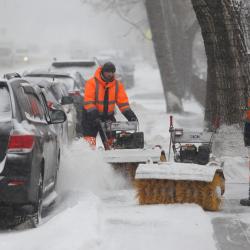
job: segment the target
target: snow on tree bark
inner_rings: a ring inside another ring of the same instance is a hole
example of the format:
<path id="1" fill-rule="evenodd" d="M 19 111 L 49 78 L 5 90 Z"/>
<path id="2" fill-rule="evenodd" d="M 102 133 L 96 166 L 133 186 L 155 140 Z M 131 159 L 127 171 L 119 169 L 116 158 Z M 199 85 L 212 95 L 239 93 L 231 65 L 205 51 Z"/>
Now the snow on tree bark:
<path id="1" fill-rule="evenodd" d="M 246 106 L 246 101 L 249 94 L 248 88 L 250 80 L 249 67 L 247 61 L 247 51 L 244 38 L 243 31 L 239 9 L 233 0 L 191 0 L 202 30 L 202 34 L 204 41 L 207 58 L 208 67 L 207 88 L 205 119 L 208 123 L 208 127 L 212 126 L 214 121 L 219 119 L 221 124 L 225 124 L 229 125 L 237 123 L 241 123 L 244 113 L 242 108 Z"/>

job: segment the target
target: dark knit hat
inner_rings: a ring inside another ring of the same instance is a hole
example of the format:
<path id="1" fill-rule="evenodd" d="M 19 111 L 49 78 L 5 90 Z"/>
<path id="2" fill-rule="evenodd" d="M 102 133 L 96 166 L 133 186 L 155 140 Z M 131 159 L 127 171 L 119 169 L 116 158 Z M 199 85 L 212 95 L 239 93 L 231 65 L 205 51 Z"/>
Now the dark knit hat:
<path id="1" fill-rule="evenodd" d="M 115 73 L 116 69 L 115 65 L 111 62 L 106 62 L 102 67 L 102 72 L 111 72 Z"/>

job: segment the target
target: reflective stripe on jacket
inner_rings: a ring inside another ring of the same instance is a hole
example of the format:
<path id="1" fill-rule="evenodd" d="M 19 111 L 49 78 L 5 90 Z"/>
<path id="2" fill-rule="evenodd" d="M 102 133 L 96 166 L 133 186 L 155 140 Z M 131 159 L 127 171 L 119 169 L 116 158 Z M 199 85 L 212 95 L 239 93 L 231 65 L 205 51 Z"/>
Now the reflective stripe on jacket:
<path id="1" fill-rule="evenodd" d="M 104 110 L 104 103 L 105 89 L 108 88 L 108 114 L 113 114 L 115 109 L 115 103 L 119 108 L 121 112 L 123 112 L 129 109 L 129 103 L 128 98 L 126 92 L 122 83 L 116 80 L 114 80 L 111 82 L 107 83 L 103 81 L 100 75 L 101 73 L 101 67 L 99 67 L 96 72 L 94 77 L 88 80 L 85 85 L 84 103 L 84 107 L 87 112 L 89 112 L 93 110 L 98 110 L 100 114 L 103 114 Z"/>

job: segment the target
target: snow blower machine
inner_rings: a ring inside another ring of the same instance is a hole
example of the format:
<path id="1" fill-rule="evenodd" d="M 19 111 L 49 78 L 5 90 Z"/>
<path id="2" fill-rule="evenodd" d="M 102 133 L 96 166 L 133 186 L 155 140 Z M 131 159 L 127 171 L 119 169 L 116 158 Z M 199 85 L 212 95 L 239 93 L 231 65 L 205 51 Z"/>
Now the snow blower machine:
<path id="1" fill-rule="evenodd" d="M 101 122 L 99 126 L 99 133 L 103 143 L 104 147 L 103 155 L 105 162 L 106 162 L 112 165 L 114 169 L 118 171 L 124 176 L 130 180 L 134 181 L 135 173 L 137 168 L 140 163 L 145 163 L 149 161 L 153 163 L 157 163 L 165 159 L 165 152 L 161 150 L 160 145 L 153 148 L 144 149 L 144 133 L 139 131 L 139 124 L 137 121 L 123 122 L 109 122 Z"/>
<path id="2" fill-rule="evenodd" d="M 225 180 L 223 172 L 223 162 L 218 161 L 211 153 L 212 143 L 214 132 L 187 132 L 182 129 L 175 129 L 173 126 L 173 120 L 170 116 L 170 129 L 169 127 L 170 137 L 169 154 L 168 161 L 170 158 L 170 153 L 173 149 L 173 161 L 164 162 L 139 164 L 136 171 L 134 184 L 137 191 L 137 196 L 140 204 L 162 204 L 185 203 L 195 203 L 200 205 L 204 210 L 213 211 L 219 211 L 221 202 L 225 189 Z"/>

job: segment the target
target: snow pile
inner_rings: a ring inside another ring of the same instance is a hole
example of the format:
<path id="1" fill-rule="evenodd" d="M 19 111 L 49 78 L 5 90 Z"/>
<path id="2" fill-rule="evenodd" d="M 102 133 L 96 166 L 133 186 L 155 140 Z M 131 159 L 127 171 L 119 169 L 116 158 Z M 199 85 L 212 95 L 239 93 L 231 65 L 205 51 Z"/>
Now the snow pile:
<path id="1" fill-rule="evenodd" d="M 118 189 L 125 186 L 125 180 L 120 176 L 116 174 L 110 165 L 104 162 L 100 152 L 97 150 L 92 150 L 87 143 L 81 139 L 74 142 L 68 150 L 63 156 L 61 160 L 61 165 L 59 173 L 58 184 L 58 190 L 59 194 L 66 192 L 84 192 L 88 191 L 93 192 L 97 195 L 101 194 L 104 191 Z"/>
<path id="2" fill-rule="evenodd" d="M 139 206 L 135 197 L 135 191 L 129 188 L 123 189 L 126 183 L 124 179 L 117 175 L 109 165 L 103 162 L 100 152 L 91 150 L 82 139 L 74 142 L 62 157 L 57 189 L 59 196 L 54 209 L 44 218 L 41 226 L 33 230 L 28 230 L 4 232 L 0 234 L 0 249 L 40 250 L 45 249 L 57 250 L 62 249 L 115 250 L 119 249 L 130 250 L 136 250 L 140 249 L 151 250 L 169 249 L 174 250 L 186 249 L 199 250 L 214 250 L 223 233 L 215 231 L 221 228 L 212 221 L 216 217 L 225 217 L 225 221 L 229 221 L 223 212 L 213 213 L 204 212 L 198 205 L 184 204 Z M 139 119 L 141 128 L 144 132 L 147 146 L 161 144 L 168 150 L 169 136 L 169 114 L 165 114 L 165 101 L 163 97 L 159 71 L 141 63 L 136 70 L 136 86 L 129 91 L 131 105 Z M 244 198 L 248 189 L 247 184 L 240 185 L 236 183 L 247 183 L 248 172 L 247 160 L 241 132 L 238 128 L 222 128 L 215 140 L 215 147 L 225 164 L 224 172 L 226 177 L 226 203 L 228 198 Z M 174 126 L 192 131 L 202 131 L 203 125 L 203 111 L 199 105 L 192 100 L 184 100 L 185 114 L 174 115 Z M 240 216 L 245 223 L 249 223 L 249 212 Z M 233 241 L 226 227 L 224 241 Z M 119 113 L 117 120 L 124 119 Z"/>
<path id="3" fill-rule="evenodd" d="M 244 146 L 243 133 L 241 128 L 237 125 L 234 125 L 230 126 L 222 126 L 216 134 L 214 138 L 213 149 L 217 156 L 228 156 L 232 157 L 237 156 L 246 156 L 247 154 L 246 148 Z"/>
<path id="4" fill-rule="evenodd" d="M 0 249 L 8 250 L 9 249 L 28 250 L 26 249 L 37 250 L 49 249 L 58 250 L 79 249 L 98 250 L 100 241 L 98 232 L 100 223 L 99 218 L 99 212 L 100 202 L 98 198 L 90 194 L 83 197 L 85 198 L 78 199 L 78 204 L 68 208 L 55 216 L 44 224 L 40 225 L 37 229 L 29 230 L 7 232 L 4 234 L 0 234 Z"/>
<path id="5" fill-rule="evenodd" d="M 213 229 L 210 219 L 198 205 L 188 205 L 184 204 L 182 205 L 169 205 L 141 206 L 133 207 L 135 206 L 117 207 L 112 207 L 104 214 L 106 218 L 106 223 L 103 229 L 105 241 L 101 249 L 110 250 L 124 249 L 135 250 L 141 249 L 152 250 L 162 250 L 169 249 L 173 250 L 188 249 L 198 250 L 202 249 L 207 250 L 211 250 L 216 249 L 215 243 L 213 237 Z"/>
<path id="6" fill-rule="evenodd" d="M 240 199 L 248 197 L 248 189 L 249 189 L 248 185 L 249 175 L 248 162 L 248 158 L 239 157 L 233 157 L 227 156 L 225 157 L 221 157 L 221 158 L 224 162 L 224 173 L 226 180 L 226 187 L 225 198 L 232 199 Z"/>
<path id="7" fill-rule="evenodd" d="M 109 165 L 104 163 L 98 152 L 90 149 L 87 143 L 80 140 L 74 142 L 68 150 L 62 157 L 62 163 L 59 173 L 57 191 L 59 194 L 58 200 L 54 208 L 43 220 L 43 224 L 34 230 L 27 230 L 7 232 L 4 234 L 0 234 L 0 249 L 14 249 L 18 247 L 19 250 L 35 249 L 39 250 L 46 249 L 60 250 L 77 249 L 84 249 L 95 250 L 100 249 L 101 235 L 102 217 L 103 203 L 100 197 L 108 190 L 115 190 L 124 187 L 125 183 L 124 179 L 114 173 L 112 169 Z"/>

